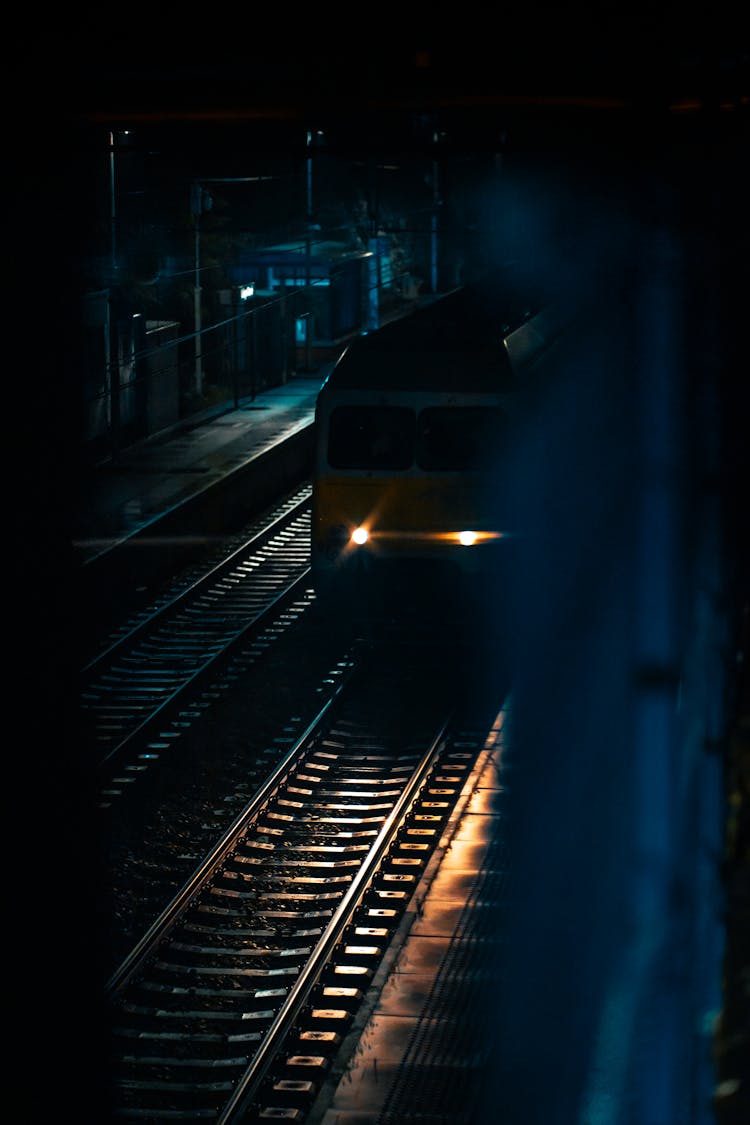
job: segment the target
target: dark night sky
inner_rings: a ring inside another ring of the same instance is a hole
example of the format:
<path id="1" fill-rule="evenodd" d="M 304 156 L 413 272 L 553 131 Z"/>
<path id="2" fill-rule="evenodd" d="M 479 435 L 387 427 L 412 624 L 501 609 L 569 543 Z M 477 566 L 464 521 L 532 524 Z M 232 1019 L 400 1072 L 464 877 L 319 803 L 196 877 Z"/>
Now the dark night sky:
<path id="1" fill-rule="evenodd" d="M 123 7 L 86 5 L 51 13 L 41 26 L 17 37 L 11 63 L 16 79 L 48 119 L 64 98 L 91 108 L 139 103 L 150 108 L 205 106 L 212 102 L 257 106 L 318 99 L 340 105 L 343 98 L 406 97 L 427 89 L 443 93 L 490 92 L 511 95 L 573 94 L 580 95 L 712 94 L 737 82 L 748 65 L 747 35 L 729 6 L 693 14 L 687 5 L 626 5 L 610 2 L 593 6 L 524 4 L 446 8 L 383 4 L 332 12 L 313 6 L 226 5 L 146 4 L 138 0 Z"/>

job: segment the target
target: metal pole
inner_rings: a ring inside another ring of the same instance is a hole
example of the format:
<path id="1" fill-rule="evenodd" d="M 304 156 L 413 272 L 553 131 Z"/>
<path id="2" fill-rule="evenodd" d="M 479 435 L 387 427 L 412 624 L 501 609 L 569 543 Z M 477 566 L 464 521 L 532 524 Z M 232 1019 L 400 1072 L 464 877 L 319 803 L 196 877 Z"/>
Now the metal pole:
<path id="1" fill-rule="evenodd" d="M 194 214 L 194 251 L 195 271 L 194 294 L 194 320 L 195 342 L 195 389 L 198 394 L 202 396 L 203 390 L 202 359 L 201 350 L 201 297 L 200 274 L 200 215 L 199 211 Z"/>
<path id="2" fill-rule="evenodd" d="M 311 293 L 311 234 L 312 212 L 312 167 L 311 150 L 312 132 L 308 129 L 306 137 L 307 151 L 306 176 L 306 292 L 309 314 L 305 320 L 305 368 L 308 373 L 311 369 L 311 327 L 312 321 L 311 306 L 312 302 Z"/>
<path id="3" fill-rule="evenodd" d="M 431 289 L 433 293 L 438 293 L 439 281 L 438 240 L 438 208 L 440 204 L 439 177 L 439 171 L 438 160 L 433 158 L 433 194 L 431 224 Z M 433 133 L 433 144 L 437 146 L 438 134 Z"/>
<path id="4" fill-rule="evenodd" d="M 111 261 L 112 269 L 116 270 L 116 218 L 115 195 L 115 185 L 114 132 L 110 130 L 109 135 L 110 196 L 110 222 L 111 244 Z"/>
<path id="5" fill-rule="evenodd" d="M 233 403 L 235 410 L 239 408 L 239 352 L 238 325 L 240 313 L 240 301 L 237 288 L 233 289 L 231 333 L 232 345 L 231 355 L 232 359 L 232 369 Z"/>

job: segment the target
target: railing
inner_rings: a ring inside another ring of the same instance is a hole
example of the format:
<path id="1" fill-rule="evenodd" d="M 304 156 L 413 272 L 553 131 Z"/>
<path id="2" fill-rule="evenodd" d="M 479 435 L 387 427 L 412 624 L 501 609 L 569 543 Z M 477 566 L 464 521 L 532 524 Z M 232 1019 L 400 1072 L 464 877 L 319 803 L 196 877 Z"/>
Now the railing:
<path id="1" fill-rule="evenodd" d="M 201 328 L 197 349 L 195 331 L 185 332 L 176 321 L 147 321 L 139 314 L 107 326 L 108 347 L 103 347 L 84 382 L 82 439 L 85 452 L 91 462 L 116 457 L 119 450 L 151 436 L 197 419 L 202 413 L 235 409 L 267 388 L 276 386 L 332 357 L 350 337 L 371 326 L 373 307 L 390 314 L 413 306 L 417 293 L 407 274 L 402 283 L 378 291 L 374 302 L 365 282 L 358 293 L 347 293 L 343 315 L 341 296 L 328 285 L 314 284 L 244 299 L 238 289 L 217 294 L 216 316 Z"/>

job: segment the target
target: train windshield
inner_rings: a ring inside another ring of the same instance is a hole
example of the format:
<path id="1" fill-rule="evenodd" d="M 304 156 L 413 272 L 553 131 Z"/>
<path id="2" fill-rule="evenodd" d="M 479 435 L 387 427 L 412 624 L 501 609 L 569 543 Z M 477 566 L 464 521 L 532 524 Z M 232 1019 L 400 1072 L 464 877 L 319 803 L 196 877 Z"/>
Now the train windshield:
<path id="1" fill-rule="evenodd" d="M 421 468 L 429 470 L 476 470 L 491 469 L 504 449 L 507 416 L 502 409 L 491 407 L 435 407 L 422 409 L 418 421 L 416 459 Z"/>
<path id="2" fill-rule="evenodd" d="M 414 456 L 416 417 L 414 411 L 405 407 L 379 406 L 339 406 L 332 411 L 329 424 L 328 461 L 332 467 L 340 469 L 378 469 L 397 470 L 412 467 Z"/>

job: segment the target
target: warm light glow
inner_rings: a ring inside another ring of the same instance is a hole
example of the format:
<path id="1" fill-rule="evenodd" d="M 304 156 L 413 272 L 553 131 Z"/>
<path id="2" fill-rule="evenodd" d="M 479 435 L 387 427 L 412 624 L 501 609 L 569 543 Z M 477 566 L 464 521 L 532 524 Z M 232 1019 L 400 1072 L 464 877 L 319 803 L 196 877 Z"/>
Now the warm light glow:
<path id="1" fill-rule="evenodd" d="M 497 714 L 485 741 L 484 750 L 493 749 L 499 740 L 506 716 L 506 711 L 503 707 Z"/>
<path id="2" fill-rule="evenodd" d="M 480 531 L 469 530 L 457 531 L 429 531 L 385 529 L 377 526 L 377 520 L 358 526 L 350 531 L 348 543 L 349 547 L 360 546 L 367 543 L 372 546 L 380 544 L 386 547 L 391 544 L 402 543 L 406 545 L 427 544 L 434 546 L 441 544 L 456 546 L 471 546 L 512 537 L 512 532 Z"/>
<path id="3" fill-rule="evenodd" d="M 466 531 L 462 532 L 454 531 L 447 532 L 429 531 L 375 530 L 368 533 L 368 538 L 374 540 L 391 541 L 426 542 L 433 543 L 442 542 L 454 544 L 459 543 L 465 543 L 466 545 L 477 544 L 510 537 L 511 532 L 475 531 Z"/>

